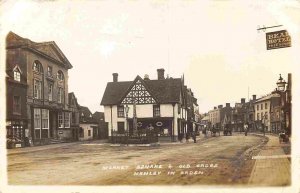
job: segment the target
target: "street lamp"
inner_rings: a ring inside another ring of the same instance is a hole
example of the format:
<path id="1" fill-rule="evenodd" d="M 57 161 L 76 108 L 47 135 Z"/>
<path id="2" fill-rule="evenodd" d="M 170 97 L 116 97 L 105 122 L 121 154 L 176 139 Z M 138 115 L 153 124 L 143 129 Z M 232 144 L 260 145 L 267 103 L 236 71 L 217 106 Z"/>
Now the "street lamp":
<path id="1" fill-rule="evenodd" d="M 281 76 L 281 74 L 279 74 L 280 76 L 276 84 L 277 84 L 278 90 L 280 95 L 281 105 L 282 106 L 284 105 L 283 101 L 286 99 L 282 98 L 285 96 L 283 95 L 285 90 L 285 87 L 286 83 Z M 281 131 L 283 126 L 284 131 L 285 130 L 284 126 L 281 121 L 281 114 L 282 108 L 280 111 L 280 117 L 279 119 L 280 123 L 280 127 Z M 284 115 L 283 117 L 284 119 L 283 124 L 285 120 L 285 119 Z"/>
<path id="2" fill-rule="evenodd" d="M 127 141 L 126 139 L 127 143 L 127 147 L 128 145 L 128 140 L 129 134 L 128 121 L 128 117 L 129 107 L 127 104 L 125 107 L 126 124 L 126 129 Z"/>
<path id="3" fill-rule="evenodd" d="M 281 76 L 281 74 L 278 75 L 280 75 L 279 79 L 276 84 L 277 84 L 278 89 L 281 93 L 282 92 L 286 89 L 285 88 L 286 83 Z"/>

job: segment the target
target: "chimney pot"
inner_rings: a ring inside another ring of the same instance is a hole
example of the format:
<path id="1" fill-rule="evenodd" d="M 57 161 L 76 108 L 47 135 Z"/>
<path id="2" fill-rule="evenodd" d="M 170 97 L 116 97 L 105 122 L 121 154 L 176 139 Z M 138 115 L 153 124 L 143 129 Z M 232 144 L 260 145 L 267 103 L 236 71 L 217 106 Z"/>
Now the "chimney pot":
<path id="1" fill-rule="evenodd" d="M 113 76 L 113 82 L 118 82 L 118 73 L 114 73 L 112 74 Z"/>
<path id="2" fill-rule="evenodd" d="M 165 79 L 164 75 L 164 71 L 165 71 L 162 67 L 161 69 L 157 69 L 158 80 L 162 80 Z"/>
<path id="3" fill-rule="evenodd" d="M 253 100 L 256 100 L 256 95 L 252 95 Z"/>
<path id="4" fill-rule="evenodd" d="M 230 103 L 226 103 L 226 107 L 230 107 Z"/>

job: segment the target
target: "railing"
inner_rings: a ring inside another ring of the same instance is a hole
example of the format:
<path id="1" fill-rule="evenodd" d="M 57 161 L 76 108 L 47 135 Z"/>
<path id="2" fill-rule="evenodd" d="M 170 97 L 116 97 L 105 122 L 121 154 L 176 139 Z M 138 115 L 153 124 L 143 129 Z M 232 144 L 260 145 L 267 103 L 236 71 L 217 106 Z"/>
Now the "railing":
<path id="1" fill-rule="evenodd" d="M 153 131 L 148 130 L 150 129 L 140 129 L 142 130 L 138 130 L 136 133 L 130 134 L 127 132 L 121 134 L 116 131 L 112 131 L 111 142 L 114 144 L 147 144 L 154 143 L 158 142 L 158 137 L 157 132 Z"/>

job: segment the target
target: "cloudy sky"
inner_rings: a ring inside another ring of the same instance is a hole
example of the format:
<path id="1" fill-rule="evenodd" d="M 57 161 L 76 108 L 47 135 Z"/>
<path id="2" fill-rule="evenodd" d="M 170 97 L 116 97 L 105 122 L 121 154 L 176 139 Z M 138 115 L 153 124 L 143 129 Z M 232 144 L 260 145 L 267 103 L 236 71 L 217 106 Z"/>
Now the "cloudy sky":
<path id="1" fill-rule="evenodd" d="M 298 62 L 295 56 L 299 55 L 299 51 L 300 23 L 300 1 L 295 1 L 209 1 L 205 0 L 197 1 L 190 0 L 184 1 L 140 1 L 130 0 L 124 1 L 46 1 L 42 3 L 35 1 L 1 1 L 1 36 L 2 40 L 9 30 L 37 42 L 48 41 L 55 41 L 74 67 L 69 72 L 69 92 L 75 92 L 79 103 L 84 106 L 88 106 L 92 112 L 102 110 L 100 103 L 107 82 L 112 80 L 112 73 L 118 72 L 120 81 L 133 80 L 138 74 L 142 77 L 147 73 L 151 79 L 157 79 L 156 68 L 164 68 L 170 77 L 178 78 L 184 74 L 186 83 L 194 92 L 198 100 L 200 112 L 205 112 L 220 104 L 239 102 L 242 97 L 248 98 L 248 87 L 250 96 L 255 93 L 258 97 L 275 89 L 280 72 L 286 80 L 288 72 L 296 73 Z M 263 25 L 267 26 L 284 25 L 281 27 L 268 30 L 267 32 L 286 29 L 292 37 L 292 47 L 274 50 L 266 50 L 266 39 L 265 32 L 258 33 L 256 29 Z"/>

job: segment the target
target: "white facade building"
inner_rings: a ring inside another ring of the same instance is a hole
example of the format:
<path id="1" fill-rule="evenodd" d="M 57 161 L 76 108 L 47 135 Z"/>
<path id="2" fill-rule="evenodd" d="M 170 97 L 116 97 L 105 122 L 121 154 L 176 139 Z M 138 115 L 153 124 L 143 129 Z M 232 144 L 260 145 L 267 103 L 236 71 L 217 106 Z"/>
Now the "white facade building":
<path id="1" fill-rule="evenodd" d="M 148 129 L 152 126 L 157 133 L 159 140 L 176 141 L 180 133 L 181 134 L 185 134 L 194 128 L 188 128 L 187 111 L 187 105 L 185 95 L 185 89 L 183 79 L 177 78 L 164 78 L 164 69 L 158 69 L 158 80 L 150 80 L 146 75 L 144 80 L 139 76 L 136 77 L 134 81 L 126 81 L 118 82 L 117 74 L 113 73 L 114 81 L 108 83 L 104 94 L 101 103 L 104 107 L 104 112 L 105 120 L 108 124 L 108 134 L 111 139 L 112 133 L 116 133 L 121 135 L 126 133 L 133 134 L 133 129 L 134 114 L 136 115 L 137 121 L 137 129 L 140 130 Z"/>

